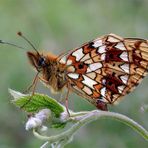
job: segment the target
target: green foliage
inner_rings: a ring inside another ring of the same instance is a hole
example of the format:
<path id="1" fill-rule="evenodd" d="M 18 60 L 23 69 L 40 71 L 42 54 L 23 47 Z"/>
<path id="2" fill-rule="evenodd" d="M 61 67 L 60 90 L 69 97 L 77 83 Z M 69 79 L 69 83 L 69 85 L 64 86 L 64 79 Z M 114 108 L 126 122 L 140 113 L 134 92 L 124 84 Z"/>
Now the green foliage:
<path id="1" fill-rule="evenodd" d="M 64 128 L 66 126 L 66 122 L 60 123 L 62 122 L 53 122 L 51 126 L 51 128 L 59 128 L 57 129 Z"/>
<path id="2" fill-rule="evenodd" d="M 55 115 L 55 117 L 59 117 L 62 112 L 64 111 L 63 107 L 54 99 L 46 95 L 42 94 L 39 94 L 37 93 L 32 96 L 31 95 L 23 96 L 18 99 L 14 99 L 12 102 L 17 106 L 21 108 L 27 112 L 29 113 L 33 113 L 37 112 L 42 109 L 46 108 L 51 110 Z"/>
<path id="3" fill-rule="evenodd" d="M 131 119 L 121 114 L 112 112 L 104 111 L 100 111 L 96 110 L 88 112 L 76 112 L 70 111 L 70 115 L 69 117 L 67 112 L 62 105 L 52 98 L 51 98 L 46 95 L 35 93 L 37 94 L 31 95 L 25 95 L 19 92 L 9 89 L 10 94 L 14 97 L 13 101 L 12 102 L 17 106 L 24 109 L 27 113 L 37 113 L 32 117 L 34 118 L 29 118 L 26 124 L 27 130 L 29 129 L 33 129 L 33 132 L 36 137 L 40 139 L 45 141 L 46 139 L 49 143 L 50 144 L 54 144 L 58 147 L 62 145 L 66 145 L 71 141 L 74 134 L 78 129 L 88 123 L 96 120 L 96 119 L 109 117 L 120 121 L 131 127 L 145 138 L 145 140 L 148 140 L 148 131 L 145 129 L 140 125 Z M 67 123 L 73 121 L 73 125 L 72 125 L 65 131 L 55 136 L 43 136 L 38 133 L 37 134 L 37 129 L 43 125 L 43 120 L 48 120 L 50 117 L 51 127 L 52 128 L 64 128 Z M 54 118 L 52 114 L 49 114 L 50 111 L 55 114 Z M 47 114 L 47 111 L 41 109 L 49 109 Z"/>
<path id="4" fill-rule="evenodd" d="M 20 108 L 24 111 L 30 114 L 30 113 L 35 115 L 37 113 L 41 110 L 44 109 L 48 109 L 50 110 L 52 114 L 49 121 L 48 120 L 48 125 L 50 125 L 50 128 L 59 128 L 57 129 L 64 128 L 66 126 L 66 122 L 61 121 L 60 116 L 61 118 L 61 113 L 63 113 L 65 111 L 63 106 L 54 99 L 46 95 L 42 94 L 36 93 L 32 96 L 33 95 L 25 95 L 17 91 L 15 91 L 11 89 L 9 89 L 9 91 L 13 98 L 12 102 L 15 106 Z"/>

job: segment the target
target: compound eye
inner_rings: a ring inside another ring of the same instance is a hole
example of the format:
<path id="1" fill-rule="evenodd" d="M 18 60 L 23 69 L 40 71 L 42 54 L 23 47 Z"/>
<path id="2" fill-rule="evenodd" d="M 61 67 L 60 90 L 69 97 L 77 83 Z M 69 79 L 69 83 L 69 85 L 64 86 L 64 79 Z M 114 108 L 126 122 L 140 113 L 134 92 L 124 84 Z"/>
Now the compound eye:
<path id="1" fill-rule="evenodd" d="M 40 67 L 44 67 L 46 65 L 45 60 L 45 58 L 44 57 L 40 57 L 38 63 L 39 68 Z"/>

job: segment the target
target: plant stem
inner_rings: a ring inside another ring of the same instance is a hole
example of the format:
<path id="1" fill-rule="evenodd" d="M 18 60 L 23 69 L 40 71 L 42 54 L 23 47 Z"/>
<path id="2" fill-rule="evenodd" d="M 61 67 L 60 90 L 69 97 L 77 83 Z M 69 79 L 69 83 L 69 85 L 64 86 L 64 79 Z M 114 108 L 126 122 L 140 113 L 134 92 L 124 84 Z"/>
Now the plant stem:
<path id="1" fill-rule="evenodd" d="M 48 137 L 47 136 L 43 136 L 39 134 L 39 133 L 34 130 L 33 131 L 34 136 L 35 136 L 40 139 L 46 141 L 50 142 L 48 143 L 53 143 L 58 141 L 67 139 L 67 140 L 81 127 L 88 123 L 96 120 L 102 118 L 112 118 L 119 121 L 124 123 L 132 128 L 138 133 L 146 140 L 148 141 L 148 131 L 145 129 L 143 127 L 133 120 L 124 115 L 118 113 L 103 111 L 95 110 L 87 113 L 83 112 L 82 115 L 83 116 L 80 116 L 81 112 L 76 114 L 78 115 L 77 117 L 75 113 L 75 118 L 74 116 L 73 120 L 77 121 L 71 128 L 66 131 L 63 132 L 57 135 Z"/>

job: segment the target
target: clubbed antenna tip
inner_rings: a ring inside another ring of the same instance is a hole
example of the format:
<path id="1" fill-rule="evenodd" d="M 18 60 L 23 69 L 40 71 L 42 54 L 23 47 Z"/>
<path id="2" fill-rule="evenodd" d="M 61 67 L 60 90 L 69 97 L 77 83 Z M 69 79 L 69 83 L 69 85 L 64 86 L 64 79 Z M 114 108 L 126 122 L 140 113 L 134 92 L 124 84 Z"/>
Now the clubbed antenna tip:
<path id="1" fill-rule="evenodd" d="M 22 36 L 22 32 L 18 31 L 20 32 L 17 32 L 17 35 Z"/>
<path id="2" fill-rule="evenodd" d="M 31 47 L 36 51 L 39 56 L 40 56 L 39 52 L 37 50 L 34 45 L 30 42 L 31 41 L 27 39 L 22 33 L 23 32 L 18 31 L 20 32 L 17 32 L 17 36 L 18 35 L 23 38 L 26 42 L 28 42 Z"/>
<path id="3" fill-rule="evenodd" d="M 6 42 L 2 40 L 0 40 L 1 45 L 2 44 L 5 44 L 13 46 L 21 49 L 26 49 L 22 47 L 12 43 Z"/>

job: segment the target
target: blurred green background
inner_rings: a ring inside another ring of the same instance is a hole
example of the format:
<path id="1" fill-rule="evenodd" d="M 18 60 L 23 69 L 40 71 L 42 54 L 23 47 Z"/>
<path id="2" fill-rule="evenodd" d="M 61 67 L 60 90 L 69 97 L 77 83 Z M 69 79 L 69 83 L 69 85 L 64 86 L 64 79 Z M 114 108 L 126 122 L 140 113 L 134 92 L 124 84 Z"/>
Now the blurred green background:
<path id="1" fill-rule="evenodd" d="M 30 47 L 24 40 L 15 35 L 17 31 L 22 31 L 35 45 L 39 49 L 45 49 L 57 55 L 66 50 L 69 50 L 79 46 L 82 44 L 99 36 L 110 33 L 114 33 L 124 37 L 133 37 L 148 38 L 148 0 L 43 0 L 39 1 L 33 0 L 0 0 L 0 39 L 15 43 L 27 48 L 29 51 Z M 35 74 L 28 62 L 25 51 L 9 46 L 0 44 L 0 49 L 0 148 L 26 148 L 39 147 L 43 142 L 36 139 L 31 132 L 25 131 L 24 126 L 26 119 L 24 114 L 18 109 L 10 103 L 11 98 L 8 92 L 8 87 L 20 91 L 24 91 L 31 82 Z M 84 127 L 75 135 L 73 142 L 67 145 L 66 148 L 128 148 L 144 148 L 148 147 L 148 143 L 141 137 L 131 129 L 123 124 L 109 119 L 99 120 Z M 125 97 L 125 99 L 117 106 L 110 107 L 111 111 L 122 113 L 135 120 L 148 129 L 148 117 L 146 112 L 141 112 L 140 109 L 143 104 L 148 104 L 148 76 L 137 89 L 132 93 Z M 85 110 L 91 110 L 96 108 L 73 93 L 69 98 L 70 108 L 76 111 Z M 51 95 L 49 90 L 40 83 L 37 88 L 37 91 Z M 59 95 L 56 95 L 55 98 L 59 98 Z"/>

